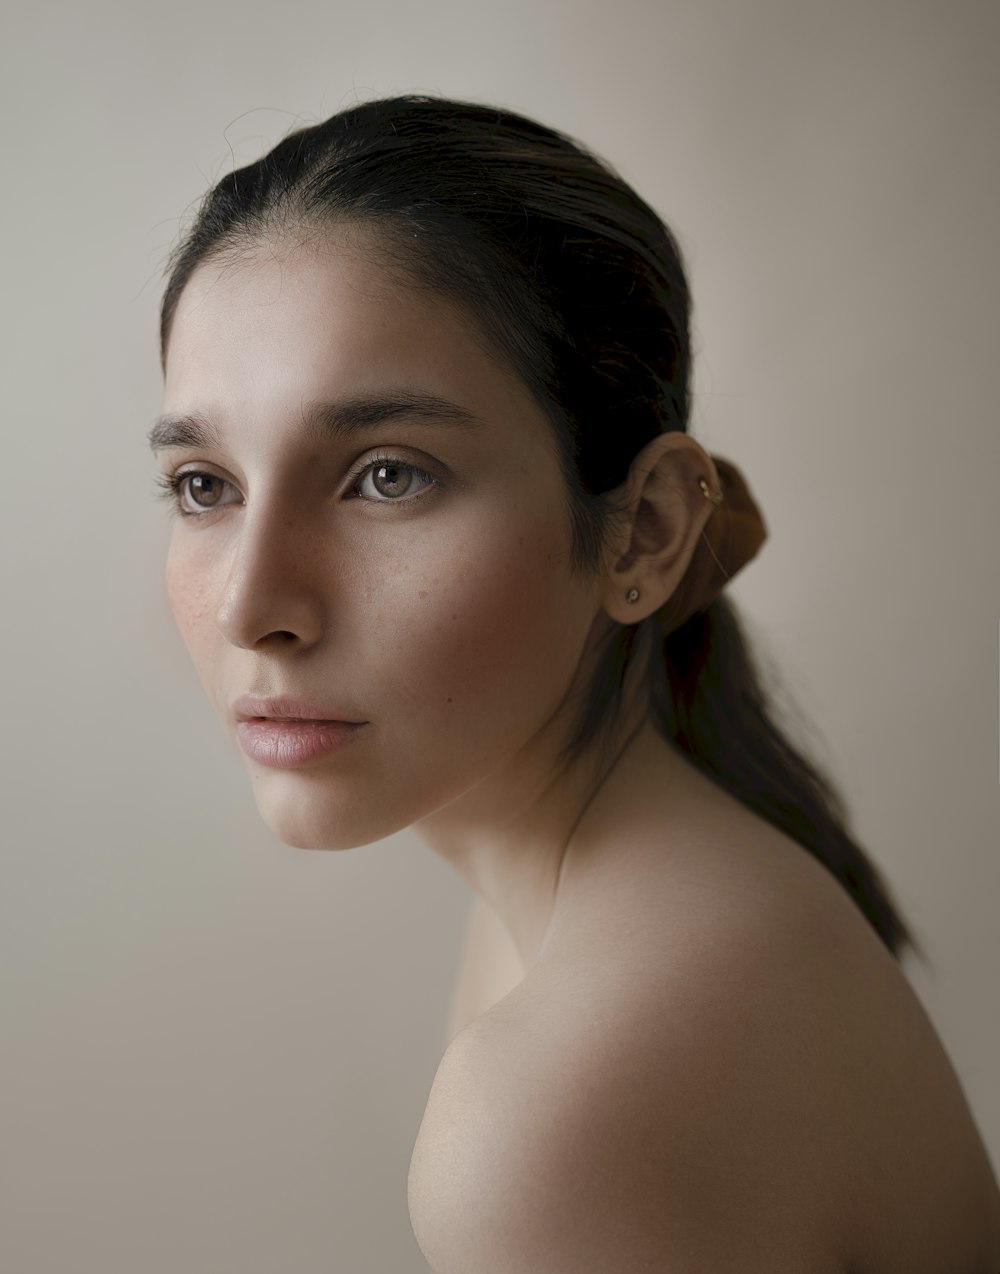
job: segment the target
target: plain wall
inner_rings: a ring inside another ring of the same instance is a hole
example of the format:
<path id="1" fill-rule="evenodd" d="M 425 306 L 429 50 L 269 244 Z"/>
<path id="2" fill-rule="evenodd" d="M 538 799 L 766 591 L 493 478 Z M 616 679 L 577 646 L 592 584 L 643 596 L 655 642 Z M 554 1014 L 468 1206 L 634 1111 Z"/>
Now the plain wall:
<path id="1" fill-rule="evenodd" d="M 339 855 L 290 850 L 270 836 L 171 624 L 161 578 L 168 519 L 155 500 L 145 433 L 162 402 L 155 329 L 166 255 L 209 182 L 264 153 L 287 131 L 362 98 L 422 90 L 508 105 L 572 133 L 606 156 L 667 219 L 686 253 L 695 299 L 695 437 L 741 466 L 766 515 L 771 539 L 730 593 L 810 729 L 807 741 L 843 792 L 856 828 L 930 952 L 934 967 L 904 966 L 949 1050 L 996 1163 L 1000 1157 L 998 974 L 998 449 L 996 400 L 999 7 L 970 0 L 674 0 L 455 2 L 131 4 L 61 4 L 7 7 L 2 42 L 4 228 L 3 381 L 3 825 L 0 1266 L 20 1274 L 274 1274 L 412 1274 L 426 1268 L 409 1228 L 405 1185 L 410 1153 L 441 1048 L 468 888 L 408 833 Z"/>

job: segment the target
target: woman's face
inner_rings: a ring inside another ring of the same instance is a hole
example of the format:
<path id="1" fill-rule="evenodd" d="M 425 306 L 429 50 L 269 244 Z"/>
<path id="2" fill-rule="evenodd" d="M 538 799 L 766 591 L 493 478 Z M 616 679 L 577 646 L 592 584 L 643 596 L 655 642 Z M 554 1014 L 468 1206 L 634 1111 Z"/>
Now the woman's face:
<path id="1" fill-rule="evenodd" d="M 599 586 L 570 572 L 570 525 L 564 487 L 548 422 L 517 376 L 487 354 L 461 311 L 398 282 L 354 239 L 332 234 L 320 245 L 265 244 L 238 265 L 199 267 L 183 291 L 174 320 L 166 366 L 165 414 L 196 419 L 161 427 L 160 472 L 180 477 L 166 574 L 171 609 L 210 699 L 248 768 L 263 819 L 280 840 L 299 847 L 343 848 L 375 841 L 461 800 L 474 802 L 479 785 L 502 776 L 559 710 L 598 628 Z M 351 728 L 237 722 L 239 696 L 302 699 L 320 716 L 365 723 Z"/>

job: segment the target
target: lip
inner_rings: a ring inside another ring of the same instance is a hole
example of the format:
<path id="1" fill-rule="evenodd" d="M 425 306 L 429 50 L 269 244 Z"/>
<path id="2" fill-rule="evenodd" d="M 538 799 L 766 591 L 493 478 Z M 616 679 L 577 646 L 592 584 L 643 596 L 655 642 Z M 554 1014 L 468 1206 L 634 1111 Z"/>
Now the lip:
<path id="1" fill-rule="evenodd" d="M 361 725 L 367 723 L 341 708 L 321 706 L 294 696 L 283 696 L 264 698 L 248 695 L 241 695 L 233 702 L 232 711 L 236 723 L 259 722 L 263 719 L 285 718 L 334 724 Z"/>
<path id="2" fill-rule="evenodd" d="M 321 705 L 290 695 L 265 698 L 242 694 L 232 705 L 237 738 L 244 753 L 257 763 L 272 769 L 287 770 L 308 766 L 340 748 L 360 733 L 367 722 L 356 718 L 343 708 Z"/>

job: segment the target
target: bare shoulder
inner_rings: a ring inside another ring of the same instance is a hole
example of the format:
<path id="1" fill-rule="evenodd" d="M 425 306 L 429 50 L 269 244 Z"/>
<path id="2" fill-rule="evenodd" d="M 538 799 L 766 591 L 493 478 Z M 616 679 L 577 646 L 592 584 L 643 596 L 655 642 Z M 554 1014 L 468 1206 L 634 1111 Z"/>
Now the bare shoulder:
<path id="1" fill-rule="evenodd" d="M 776 1094 L 762 1089 L 747 1069 L 752 1056 L 696 1046 L 697 1024 L 680 1024 L 675 1040 L 617 1008 L 595 1002 L 593 1015 L 567 1013 L 564 1001 L 546 1013 L 547 991 L 538 984 L 507 996 L 500 1013 L 488 1012 L 464 1029 L 449 1047 L 438 1071 L 411 1161 L 409 1200 L 414 1232 L 434 1274 L 594 1274 L 627 1269 L 687 1272 L 730 1268 L 735 1255 L 746 1274 L 791 1274 L 807 1268 L 815 1274 L 846 1274 L 847 1270 L 824 1233 L 818 1208 L 802 1206 L 799 1176 L 784 1152 L 796 1144 L 790 1128 L 786 1149 L 761 1114 L 774 1111 Z"/>
<path id="2" fill-rule="evenodd" d="M 739 1252 L 741 1271 L 845 1273 L 846 1268 L 827 1231 L 819 1169 L 804 1148 L 799 1106 L 816 1116 L 815 1101 L 794 1102 L 791 1091 L 804 1092 L 808 1068 L 787 1067 L 796 1083 L 781 1074 L 782 1041 L 776 1039 L 769 997 L 761 989 L 775 980 L 760 948 L 727 966 L 721 952 L 680 947 L 656 975 L 657 959 L 634 962 L 629 951 L 608 952 L 599 936 L 590 960 L 541 964 L 502 1002 L 458 1034 L 441 1063 L 411 1165 L 410 1200 L 414 1230 L 434 1273 L 508 1271 L 696 1270 L 728 1267 Z M 814 1192 L 804 1187 L 803 1171 L 814 1173 Z"/>
<path id="3" fill-rule="evenodd" d="M 739 1251 L 742 1269 L 831 1271 L 973 1271 L 996 1254 L 996 1185 L 953 1071 L 906 980 L 865 924 L 808 874 L 770 886 L 728 893 L 678 877 L 675 903 L 658 903 L 659 929 L 647 928 L 639 898 L 624 900 L 632 924 L 572 930 L 505 1000 L 461 1032 L 442 1060 L 411 1162 L 410 1201 L 415 1232 L 436 1274 L 498 1271 L 726 1268 Z"/>

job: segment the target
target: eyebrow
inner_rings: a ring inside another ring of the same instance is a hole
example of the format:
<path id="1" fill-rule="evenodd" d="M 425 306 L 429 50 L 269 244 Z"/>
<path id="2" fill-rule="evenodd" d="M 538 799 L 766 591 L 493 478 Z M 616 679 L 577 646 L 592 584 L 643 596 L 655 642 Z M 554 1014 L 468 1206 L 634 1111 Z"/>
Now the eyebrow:
<path id="1" fill-rule="evenodd" d="M 326 442 L 350 439 L 362 431 L 386 424 L 403 417 L 423 419 L 440 424 L 460 426 L 482 426 L 485 422 L 469 410 L 444 398 L 418 390 L 403 390 L 385 393 L 359 396 L 335 402 L 314 402 L 302 405 L 301 414 L 305 440 L 315 442 Z M 173 447 L 212 448 L 221 444 L 219 429 L 204 415 L 196 412 L 189 414 L 165 414 L 156 420 L 147 435 L 150 448 L 155 452 Z"/>

